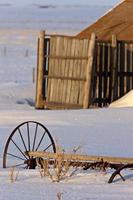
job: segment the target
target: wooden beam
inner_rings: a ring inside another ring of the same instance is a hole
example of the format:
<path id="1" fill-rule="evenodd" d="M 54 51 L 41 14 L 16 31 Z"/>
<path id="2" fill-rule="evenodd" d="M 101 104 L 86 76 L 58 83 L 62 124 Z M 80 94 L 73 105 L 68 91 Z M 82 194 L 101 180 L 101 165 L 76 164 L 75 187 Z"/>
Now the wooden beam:
<path id="1" fill-rule="evenodd" d="M 116 163 L 122 163 L 122 164 L 126 163 L 128 164 L 133 163 L 133 158 L 123 157 L 117 157 L 101 156 L 91 156 L 87 155 L 73 154 L 59 153 L 61 152 L 57 153 L 51 153 L 40 151 L 29 151 L 25 152 L 26 155 L 35 157 L 39 157 L 47 159 L 56 159 L 58 157 L 63 157 L 64 161 L 66 160 L 78 162 L 88 162 L 86 161 L 91 162 L 89 161 L 94 162 L 98 162 L 103 161 L 101 162 Z"/>
<path id="2" fill-rule="evenodd" d="M 88 57 L 74 56 L 68 56 L 54 55 L 46 55 L 43 57 L 51 59 L 63 59 L 72 60 L 70 59 L 74 60 L 72 59 L 79 60 L 88 60 Z"/>
<path id="3" fill-rule="evenodd" d="M 79 104 L 75 104 L 67 103 L 57 102 L 48 101 L 44 102 L 45 106 L 43 107 L 50 109 L 81 109 L 83 106 Z"/>
<path id="4" fill-rule="evenodd" d="M 89 43 L 88 58 L 88 62 L 86 68 L 86 81 L 84 91 L 84 97 L 83 108 L 85 109 L 89 108 L 90 102 L 91 89 L 92 73 L 93 61 L 94 57 L 95 43 L 96 36 L 95 33 L 92 33 L 91 38 Z"/>
<path id="5" fill-rule="evenodd" d="M 41 109 L 44 108 L 43 97 L 43 79 L 44 73 L 43 75 L 44 69 L 44 47 L 45 35 L 45 31 L 41 31 L 39 35 L 38 51 L 38 55 L 37 56 L 38 58 L 37 69 L 36 90 L 36 102 L 35 106 L 37 109 Z"/>
<path id="6" fill-rule="evenodd" d="M 116 35 L 112 35 L 112 59 L 111 74 L 111 101 L 112 103 L 115 99 L 116 101 L 117 91 L 117 86 L 118 88 L 117 83 L 118 85 L 117 80 L 116 74 L 117 66 L 117 40 Z"/>
<path id="7" fill-rule="evenodd" d="M 86 81 L 86 79 L 84 78 L 80 78 L 76 77 L 78 78 L 74 77 L 68 77 L 55 75 L 50 76 L 52 75 L 48 76 L 50 75 L 45 75 L 44 78 L 51 79 L 56 79 L 67 80 L 80 81 Z"/>

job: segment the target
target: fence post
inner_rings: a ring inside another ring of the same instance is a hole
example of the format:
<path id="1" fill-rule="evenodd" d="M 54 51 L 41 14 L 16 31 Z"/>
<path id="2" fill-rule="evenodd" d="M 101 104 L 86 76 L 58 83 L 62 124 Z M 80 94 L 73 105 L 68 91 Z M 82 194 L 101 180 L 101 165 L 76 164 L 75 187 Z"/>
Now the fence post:
<path id="1" fill-rule="evenodd" d="M 83 107 L 85 109 L 89 108 L 90 104 L 91 92 L 91 88 L 92 74 L 92 70 L 94 57 L 95 45 L 96 36 L 94 32 L 93 34 L 92 32 L 91 37 L 89 44 L 88 57 L 88 62 L 86 68 L 86 79 L 84 91 L 84 94 Z"/>
<path id="2" fill-rule="evenodd" d="M 117 76 L 116 72 L 117 74 L 117 39 L 116 35 L 112 35 L 112 59 L 111 74 L 111 101 L 112 103 L 115 99 L 116 101 L 117 91 L 117 79 L 116 74 Z"/>
<path id="3" fill-rule="evenodd" d="M 33 66 L 32 71 L 32 82 L 35 83 L 35 68 Z"/>
<path id="4" fill-rule="evenodd" d="M 43 74 L 44 70 L 44 47 L 45 35 L 45 31 L 40 31 L 39 38 L 38 46 L 37 59 L 38 60 L 37 63 L 37 71 L 36 86 L 36 98 L 35 107 L 38 109 L 42 109 L 44 108 L 43 95 L 43 88 L 44 72 Z"/>

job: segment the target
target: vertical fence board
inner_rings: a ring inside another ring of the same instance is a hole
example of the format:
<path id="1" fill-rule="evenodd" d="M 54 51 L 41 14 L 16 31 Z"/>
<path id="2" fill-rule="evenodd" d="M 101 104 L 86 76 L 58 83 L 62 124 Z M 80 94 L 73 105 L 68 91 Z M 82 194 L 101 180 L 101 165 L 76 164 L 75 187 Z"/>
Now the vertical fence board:
<path id="1" fill-rule="evenodd" d="M 130 51 L 131 53 L 130 48 L 130 44 L 128 44 L 127 51 L 127 62 L 126 60 L 127 64 L 126 63 L 127 67 L 127 73 L 128 73 L 126 87 L 126 93 L 129 92 L 131 87 L 130 86 L 130 73 L 129 75 L 130 71 Z"/>
<path id="2" fill-rule="evenodd" d="M 117 99 L 120 98 L 120 77 L 118 73 L 120 73 L 121 63 L 121 45 L 122 44 L 118 43 L 118 49 L 117 47 L 118 53 L 117 54 L 118 58 L 117 56 L 118 63 L 117 70 L 117 79 L 118 83 L 117 92 Z"/>
<path id="3" fill-rule="evenodd" d="M 124 94 L 124 75 L 123 77 L 124 68 L 125 58 L 124 54 L 125 50 L 125 46 L 123 42 L 121 42 L 121 50 L 120 57 L 121 55 L 120 60 L 121 60 L 120 75 L 120 96 L 121 98 Z"/>
<path id="4" fill-rule="evenodd" d="M 64 43 L 66 50 L 66 54 L 64 54 L 68 57 L 70 56 L 71 48 L 71 40 L 66 38 L 65 39 Z M 67 94 L 68 80 L 64 80 L 63 93 L 63 97 L 62 102 L 66 102 L 67 104 Z M 68 59 L 67 59 L 65 63 L 64 72 L 64 77 L 68 77 L 69 69 L 70 60 Z"/>
<path id="5" fill-rule="evenodd" d="M 70 92 L 71 90 L 70 95 L 70 101 L 69 99 L 70 103 L 72 103 L 74 102 L 75 91 L 75 87 L 74 89 L 75 85 L 75 81 L 71 80 L 71 87 Z M 71 75 L 69 76 L 74 77 L 75 77 L 75 73 L 76 69 L 75 70 L 77 60 L 73 59 L 71 61 Z M 73 53 L 72 54 L 73 56 L 77 56 L 77 41 L 75 38 L 73 46 L 71 47 L 73 47 L 72 51 Z"/>
<path id="6" fill-rule="evenodd" d="M 100 59 L 100 54 L 101 56 L 100 51 L 101 53 L 100 49 L 101 51 L 100 43 L 98 43 L 97 49 L 98 47 L 97 61 L 97 72 L 99 75 L 97 77 L 97 89 L 96 87 L 97 91 L 97 95 L 96 98 L 99 99 L 100 98 L 99 93 L 100 77 L 100 62 L 101 64 Z M 100 106 L 98 101 L 97 104 L 99 106 Z"/>
<path id="7" fill-rule="evenodd" d="M 128 47 L 126 43 L 125 46 L 125 50 L 124 55 L 125 59 L 124 66 L 124 94 L 126 94 L 127 90 L 126 92 L 127 86 L 126 88 L 127 84 L 127 76 L 125 76 L 125 75 L 127 71 L 127 49 Z"/>
<path id="8" fill-rule="evenodd" d="M 61 91 L 62 89 L 62 93 L 60 101 L 60 102 L 64 103 L 62 102 L 66 102 L 66 98 L 67 86 L 67 81 L 63 80 L 62 79 L 61 85 L 62 83 Z M 65 55 L 68 56 L 68 40 L 65 38 L 63 38 L 63 49 L 61 49 L 62 51 L 62 55 L 65 56 Z M 62 62 L 62 66 L 61 75 L 65 77 L 67 77 L 67 61 L 69 60 L 63 60 Z"/>
<path id="9" fill-rule="evenodd" d="M 111 53 L 111 45 L 112 44 L 108 43 L 108 50 L 107 63 L 107 75 L 108 73 L 107 80 L 107 91 L 106 100 L 108 104 L 110 103 L 109 100 L 109 96 L 110 92 L 109 94 L 110 82 L 110 75 L 109 77 L 110 72 L 110 68 L 111 56 L 110 57 Z"/>
<path id="10" fill-rule="evenodd" d="M 130 70 L 132 74 L 132 76 L 130 78 L 130 82 L 131 88 L 129 89 L 133 89 L 133 44 L 131 44 L 130 57 Z"/>
<path id="11" fill-rule="evenodd" d="M 41 108 L 45 107 L 44 106 L 43 97 L 44 84 L 43 86 L 44 76 L 44 60 L 45 62 L 44 57 L 44 42 L 45 32 L 43 31 L 41 31 L 39 36 L 38 49 L 38 56 L 37 71 L 37 83 L 36 88 L 37 86 L 36 91 L 37 91 L 36 94 L 36 103 L 35 107 L 40 109 Z"/>
<path id="12" fill-rule="evenodd" d="M 72 99 L 71 95 L 72 85 L 72 80 L 68 80 L 67 95 L 66 100 L 67 98 L 66 102 L 67 100 L 67 103 L 71 103 L 71 97 Z M 68 73 L 68 77 L 72 77 L 73 73 L 73 66 L 74 62 L 72 58 L 70 61 L 70 64 L 68 70 L 69 70 Z M 75 40 L 71 40 L 71 49 L 70 50 L 71 54 L 69 55 L 74 56 L 75 50 L 75 46 L 76 40 L 74 39 Z"/>
<path id="13" fill-rule="evenodd" d="M 83 59 L 81 62 L 80 71 L 80 77 L 78 78 L 82 78 L 85 79 L 86 77 L 86 72 L 87 60 Z M 81 56 L 86 57 L 88 57 L 89 40 L 85 39 L 84 39 L 82 43 L 83 43 L 83 50 Z M 79 104 L 82 105 L 83 105 L 84 97 L 84 83 L 82 80 L 80 83 L 79 99 Z"/>
<path id="14" fill-rule="evenodd" d="M 88 56 L 88 62 L 86 68 L 86 79 L 85 88 L 84 99 L 83 108 L 85 108 L 85 109 L 89 107 L 90 103 L 91 85 L 92 87 L 91 83 L 92 73 L 93 61 L 94 57 L 95 45 L 95 41 L 96 37 L 95 33 L 92 33 L 89 45 Z"/>
<path id="15" fill-rule="evenodd" d="M 112 83 L 111 90 L 112 90 L 111 93 L 111 102 L 115 100 L 116 100 L 116 91 L 117 85 L 118 85 L 116 76 L 117 68 L 117 40 L 115 35 L 112 35 L 112 59 L 111 74 L 111 85 Z"/>

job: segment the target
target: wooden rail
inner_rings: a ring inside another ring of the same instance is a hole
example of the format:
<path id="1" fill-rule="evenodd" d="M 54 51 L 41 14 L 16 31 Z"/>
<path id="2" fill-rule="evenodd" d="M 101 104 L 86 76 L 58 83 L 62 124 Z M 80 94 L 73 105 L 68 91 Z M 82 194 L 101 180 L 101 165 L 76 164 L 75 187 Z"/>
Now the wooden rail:
<path id="1" fill-rule="evenodd" d="M 54 164 L 55 159 L 60 160 L 65 163 L 65 162 L 69 162 L 69 166 L 70 165 L 74 167 L 83 167 L 84 170 L 86 170 L 90 168 L 92 169 L 96 169 L 97 168 L 102 170 L 106 170 L 106 168 L 110 168 L 115 170 L 112 174 L 108 181 L 108 183 L 112 183 L 114 179 L 118 174 L 122 180 L 125 181 L 125 178 L 122 176 L 121 171 L 125 169 L 132 169 L 133 167 L 133 158 L 123 157 L 118 157 L 100 156 L 95 156 L 83 155 L 75 154 L 57 153 L 51 153 L 40 151 L 28 151 L 24 154 L 32 158 L 42 158 L 47 159 L 49 160 L 49 164 Z"/>
<path id="2" fill-rule="evenodd" d="M 26 155 L 35 157 L 39 157 L 47 159 L 56 159 L 57 157 L 61 157 L 63 156 L 64 161 L 67 160 L 73 161 L 76 162 L 76 161 L 79 162 L 99 162 L 103 161 L 101 162 L 113 163 L 132 164 L 133 162 L 133 158 L 123 157 L 117 157 L 101 156 L 92 156 L 86 155 L 74 154 L 58 153 L 51 153 L 40 151 L 29 151 L 25 152 Z"/>
<path id="3" fill-rule="evenodd" d="M 51 79 L 55 79 L 68 80 L 82 81 L 86 81 L 86 79 L 84 78 L 68 77 L 62 76 L 51 76 L 45 75 L 44 78 Z"/>

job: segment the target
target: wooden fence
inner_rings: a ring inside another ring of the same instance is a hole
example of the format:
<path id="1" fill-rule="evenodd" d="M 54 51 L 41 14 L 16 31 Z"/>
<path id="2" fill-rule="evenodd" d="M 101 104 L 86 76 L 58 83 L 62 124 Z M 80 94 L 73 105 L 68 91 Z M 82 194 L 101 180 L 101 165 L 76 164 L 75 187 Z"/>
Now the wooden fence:
<path id="1" fill-rule="evenodd" d="M 91 40 L 85 39 L 80 40 L 73 37 L 67 36 L 62 36 L 56 35 L 50 36 L 46 36 L 45 32 L 41 32 L 38 41 L 38 50 L 37 73 L 36 98 L 36 108 L 64 108 L 87 108 L 92 106 L 99 107 L 107 106 L 109 104 L 113 101 L 119 98 L 125 94 L 133 88 L 133 42 L 117 41 L 115 36 L 112 36 L 112 41 L 99 41 L 95 40 L 95 34 L 92 34 Z"/>
<path id="2" fill-rule="evenodd" d="M 93 64 L 93 72 L 92 77 L 93 81 L 91 95 L 91 105 L 101 107 L 106 106 L 115 100 L 119 99 L 121 97 L 131 90 L 133 89 L 133 41 L 129 42 L 123 41 L 117 41 L 115 37 L 112 37 L 112 42 L 98 41 L 96 42 L 94 63 Z"/>

